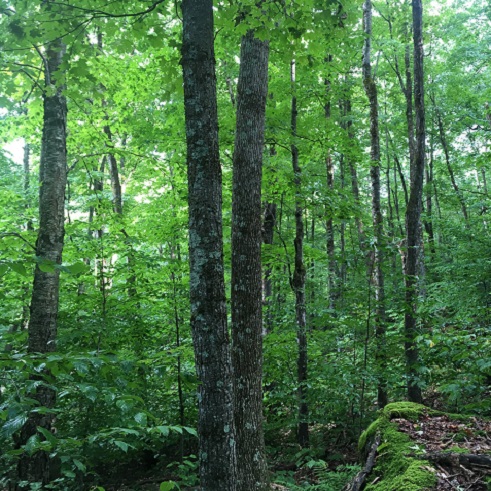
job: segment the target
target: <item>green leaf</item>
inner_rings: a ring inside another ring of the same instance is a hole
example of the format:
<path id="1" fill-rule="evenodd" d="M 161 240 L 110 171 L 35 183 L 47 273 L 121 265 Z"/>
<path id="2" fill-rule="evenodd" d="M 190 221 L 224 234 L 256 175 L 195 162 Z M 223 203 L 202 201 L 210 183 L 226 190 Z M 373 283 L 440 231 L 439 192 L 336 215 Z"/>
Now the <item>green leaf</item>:
<path id="1" fill-rule="evenodd" d="M 141 411 L 134 416 L 135 421 L 141 425 L 144 426 L 148 425 L 147 424 L 147 415 Z"/>
<path id="2" fill-rule="evenodd" d="M 198 437 L 197 431 L 193 428 L 187 427 L 183 427 L 183 431 L 184 430 L 188 433 L 196 437 Z"/>
<path id="3" fill-rule="evenodd" d="M 68 272 L 73 275 L 75 275 L 86 272 L 90 269 L 89 266 L 82 262 L 78 262 L 72 265 L 64 266 L 64 270 Z"/>
<path id="4" fill-rule="evenodd" d="M 8 266 L 5 264 L 0 264 L 0 277 L 3 276 L 8 269 Z"/>
<path id="5" fill-rule="evenodd" d="M 85 473 L 86 471 L 86 467 L 83 463 L 76 459 L 73 459 L 73 462 L 77 468 L 81 471 Z"/>
<path id="6" fill-rule="evenodd" d="M 126 443 L 122 441 L 117 441 L 116 439 L 113 443 L 119 448 L 125 452 L 127 452 L 129 447 L 130 446 Z"/>
<path id="7" fill-rule="evenodd" d="M 44 260 L 42 260 L 38 262 L 38 266 L 41 271 L 47 273 L 53 273 L 55 270 L 56 263 L 52 261 Z"/>
<path id="8" fill-rule="evenodd" d="M 38 434 L 35 434 L 29 438 L 25 446 L 25 451 L 30 455 L 31 455 L 36 451 L 38 447 L 40 442 L 40 438 Z"/>
<path id="9" fill-rule="evenodd" d="M 11 419 L 4 423 L 0 431 L 0 436 L 7 438 L 10 437 L 24 425 L 28 418 L 26 414 L 20 414 Z"/>
<path id="10" fill-rule="evenodd" d="M 165 481 L 160 484 L 159 491 L 170 491 L 174 489 L 179 489 L 176 483 L 172 481 Z"/>
<path id="11" fill-rule="evenodd" d="M 28 275 L 25 266 L 21 263 L 11 263 L 10 266 L 11 269 L 15 272 L 21 275 L 27 277 Z"/>
<path id="12" fill-rule="evenodd" d="M 52 446 L 55 446 L 57 444 L 58 440 L 50 431 L 45 428 L 38 426 L 37 429 L 46 439 Z"/>
<path id="13" fill-rule="evenodd" d="M 156 429 L 161 432 L 163 436 L 168 436 L 170 431 L 168 426 L 156 426 Z"/>

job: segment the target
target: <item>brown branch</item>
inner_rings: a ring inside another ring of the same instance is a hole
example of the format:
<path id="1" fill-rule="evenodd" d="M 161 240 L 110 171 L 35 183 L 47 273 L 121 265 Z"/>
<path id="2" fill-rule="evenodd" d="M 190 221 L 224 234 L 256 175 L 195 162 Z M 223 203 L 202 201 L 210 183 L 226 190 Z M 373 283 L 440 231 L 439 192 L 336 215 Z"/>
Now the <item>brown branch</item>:
<path id="1" fill-rule="evenodd" d="M 364 468 L 356 475 L 354 479 L 343 488 L 343 491 L 360 491 L 364 485 L 366 479 L 375 465 L 375 459 L 377 452 L 378 446 L 380 445 L 381 439 L 380 434 L 377 434 L 374 442 L 371 447 L 370 452 L 366 461 Z"/>

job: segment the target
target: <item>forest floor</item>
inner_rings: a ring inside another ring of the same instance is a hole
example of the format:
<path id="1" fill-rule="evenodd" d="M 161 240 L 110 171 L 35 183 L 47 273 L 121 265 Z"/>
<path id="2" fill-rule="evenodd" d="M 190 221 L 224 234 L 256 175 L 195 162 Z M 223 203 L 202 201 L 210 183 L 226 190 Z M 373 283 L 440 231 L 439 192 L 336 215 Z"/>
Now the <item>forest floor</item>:
<path id="1" fill-rule="evenodd" d="M 429 455 L 440 454 L 444 452 L 456 455 L 487 455 L 491 459 L 491 422 L 474 417 L 461 421 L 455 419 L 447 415 L 433 415 L 423 414 L 416 423 L 403 418 L 397 418 L 390 420 L 398 425 L 399 431 L 406 433 L 415 444 L 415 451 L 422 450 Z M 482 465 L 466 465 L 454 457 L 444 461 L 433 461 L 432 465 L 436 472 L 437 480 L 435 491 L 486 491 L 491 489 L 490 483 L 485 478 L 491 474 L 491 469 Z"/>
<path id="2" fill-rule="evenodd" d="M 421 466 L 436 476 L 434 491 L 491 491 L 491 421 L 474 417 L 435 413 L 425 408 L 416 421 L 412 418 L 392 417 L 389 421 L 396 426 L 398 431 L 407 435 L 411 441 L 410 447 L 411 456 L 422 459 Z M 357 471 L 356 460 L 360 458 L 351 446 L 346 446 L 341 454 L 337 448 L 326 449 L 326 454 L 333 455 L 338 451 L 339 460 L 333 461 L 324 467 L 313 465 L 300 465 L 287 459 L 285 454 L 276 457 L 275 461 L 271 466 L 273 473 L 272 491 L 297 491 L 304 490 L 341 491 Z M 104 491 L 159 491 L 161 482 L 173 480 L 179 483 L 181 491 L 195 491 L 197 487 L 186 485 L 177 477 L 165 473 L 165 468 L 156 467 L 142 471 L 140 475 L 130 473 L 123 475 L 104 486 Z M 369 475 L 365 482 L 371 489 L 380 479 Z M 471 455 L 483 457 L 484 462 L 461 461 Z M 190 472 L 188 482 L 195 478 Z"/>

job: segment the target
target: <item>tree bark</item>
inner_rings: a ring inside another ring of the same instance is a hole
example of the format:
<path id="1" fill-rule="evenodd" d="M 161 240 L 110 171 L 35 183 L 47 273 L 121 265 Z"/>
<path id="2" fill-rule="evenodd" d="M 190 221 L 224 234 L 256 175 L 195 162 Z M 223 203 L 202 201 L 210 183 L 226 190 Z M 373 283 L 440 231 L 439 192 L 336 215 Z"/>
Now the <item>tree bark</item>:
<path id="1" fill-rule="evenodd" d="M 303 211 L 301 196 L 302 187 L 301 170 L 299 163 L 298 149 L 295 143 L 295 139 L 297 135 L 297 99 L 293 94 L 291 105 L 291 130 L 293 141 L 291 145 L 291 151 L 295 190 L 295 227 L 296 231 L 294 242 L 295 253 L 292 285 L 295 295 L 295 306 L 297 333 L 298 353 L 297 365 L 299 418 L 297 439 L 300 446 L 304 448 L 309 446 L 309 427 L 308 422 L 309 412 L 307 398 L 308 364 L 308 351 L 306 321 L 305 287 L 306 273 L 303 256 L 303 240 L 304 236 Z M 291 81 L 294 91 L 295 79 L 295 61 L 291 62 Z"/>
<path id="2" fill-rule="evenodd" d="M 262 237 L 261 222 L 261 185 L 265 122 L 265 113 L 268 82 L 268 66 L 269 44 L 254 37 L 254 31 L 250 30 L 242 39 L 237 96 L 236 140 L 233 161 L 232 223 L 232 356 L 234 376 L 234 408 L 237 448 L 237 491 L 260 491 L 268 489 L 263 430 L 262 395 L 262 295 L 261 250 Z"/>
<path id="3" fill-rule="evenodd" d="M 365 38 L 362 67 L 364 88 L 370 105 L 370 118 L 371 160 L 370 171 L 372 187 L 372 220 L 374 232 L 374 254 L 373 281 L 375 288 L 375 335 L 377 348 L 376 357 L 378 388 L 378 394 L 377 399 L 379 408 L 383 408 L 387 403 L 387 385 L 385 377 L 386 359 L 385 324 L 386 320 L 385 309 L 385 294 L 383 268 L 383 221 L 381 209 L 380 190 L 380 141 L 378 115 L 378 99 L 377 88 L 372 76 L 371 64 L 372 6 L 371 0 L 365 0 L 363 11 L 363 15 Z"/>
<path id="4" fill-rule="evenodd" d="M 63 76 L 59 71 L 66 49 L 61 39 L 47 44 L 45 64 L 45 82 L 47 90 L 44 94 L 44 115 L 40 165 L 39 226 L 38 238 L 36 244 L 36 257 L 55 265 L 61 265 L 64 237 L 65 191 L 67 179 L 66 134 L 67 103 L 63 91 Z M 59 290 L 59 269 L 49 272 L 42 271 L 36 264 L 30 310 L 30 317 L 28 331 L 28 353 L 47 353 L 55 351 L 56 345 Z M 49 483 L 57 475 L 57 465 L 46 451 L 37 451 L 33 455 L 23 454 L 20 459 L 18 469 L 20 481 Z M 32 412 L 22 430 L 18 445 L 25 445 L 30 438 L 38 433 L 38 426 L 52 432 L 53 413 Z M 41 407 L 52 409 L 56 401 L 56 390 L 41 383 L 37 388 L 34 397 Z M 32 377 L 42 382 L 43 375 Z"/>
<path id="5" fill-rule="evenodd" d="M 422 395 L 418 377 L 418 369 L 420 365 L 420 358 L 416 340 L 418 334 L 417 321 L 418 275 L 418 263 L 421 257 L 421 243 L 420 236 L 423 181 L 425 162 L 425 125 L 423 51 L 422 24 L 423 11 L 422 6 L 422 0 L 412 0 L 414 43 L 414 93 L 416 124 L 416 138 L 414 150 L 414 159 L 410 190 L 410 195 L 406 213 L 407 245 L 405 281 L 405 300 L 406 304 L 405 321 L 405 347 L 408 399 L 413 402 L 422 403 Z"/>
<path id="6" fill-rule="evenodd" d="M 198 398 L 199 404 L 198 429 L 200 444 L 199 456 L 200 464 L 200 485 L 202 491 L 235 491 L 237 482 L 231 354 L 227 323 L 224 278 L 222 228 L 222 204 L 221 169 L 219 156 L 214 45 L 213 0 L 183 0 L 182 5 L 183 33 L 182 55 L 187 151 L 189 222 L 190 288 L 191 326 L 194 346 L 197 375 L 200 382 Z"/>

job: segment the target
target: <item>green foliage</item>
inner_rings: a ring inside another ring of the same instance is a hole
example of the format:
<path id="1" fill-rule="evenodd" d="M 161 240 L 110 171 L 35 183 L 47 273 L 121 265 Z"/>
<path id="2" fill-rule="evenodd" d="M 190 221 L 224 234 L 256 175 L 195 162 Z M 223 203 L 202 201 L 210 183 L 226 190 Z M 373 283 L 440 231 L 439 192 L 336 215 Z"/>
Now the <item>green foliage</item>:
<path id="1" fill-rule="evenodd" d="M 178 7 L 167 1 L 145 14 L 150 2 L 69 3 L 16 0 L 0 3 L 0 105 L 0 206 L 0 434 L 2 475 L 9 476 L 22 452 L 49 451 L 61 458 L 60 489 L 80 489 L 105 483 L 126 468 L 168 468 L 184 487 L 196 482 L 196 377 L 189 321 L 187 227 L 187 176 Z M 276 451 L 317 476 L 310 489 L 340 489 L 355 468 L 323 466 L 326 448 L 354 443 L 376 413 L 376 387 L 381 368 L 375 363 L 375 299 L 368 264 L 375 247 L 370 214 L 369 119 L 359 69 L 362 41 L 359 2 L 266 2 L 260 10 L 249 0 L 239 6 L 250 15 L 240 21 L 238 3 L 215 3 L 215 40 L 223 188 L 225 277 L 230 283 L 232 174 L 235 113 L 230 94 L 236 95 L 241 35 L 252 26 L 261 39 L 270 36 L 270 64 L 262 200 L 278 205 L 273 245 L 263 245 L 263 270 L 270 269 L 272 295 L 264 302 L 264 396 L 266 440 L 273 455 Z M 434 226 L 434 242 L 425 234 L 426 275 L 424 296 L 419 303 L 418 344 L 422 359 L 418 382 L 437 407 L 490 415 L 491 345 L 489 194 L 486 181 L 490 172 L 488 103 L 491 99 L 489 5 L 478 0 L 455 6 L 430 1 L 425 12 L 428 168 L 433 177 L 424 188 L 433 201 L 431 214 L 425 199 L 424 221 Z M 411 19 L 408 2 L 375 2 L 380 16 L 374 17 L 374 51 L 378 51 L 376 78 L 379 90 L 384 228 L 387 366 L 383 368 L 391 401 L 406 397 L 403 320 L 406 308 L 400 254 L 403 248 L 405 199 L 400 176 L 410 181 L 405 102 L 396 71 L 396 60 L 404 82 L 404 49 L 413 42 L 406 25 Z M 69 48 L 63 67 L 66 73 L 69 184 L 66 194 L 66 231 L 62 265 L 36 256 L 38 183 L 43 111 L 43 45 L 61 35 Z M 313 451 L 300 454 L 295 439 L 298 416 L 297 352 L 294 297 L 290 284 L 294 253 L 294 202 L 299 199 L 304 211 L 309 370 L 308 399 Z M 28 352 L 26 338 L 34 267 L 61 277 L 56 350 L 45 356 Z M 56 433 L 41 429 L 19 450 L 15 441 L 30 412 L 53 411 Z M 437 110 L 441 115 L 455 179 L 469 212 L 468 224 L 463 221 L 460 201 L 451 182 L 437 123 Z M 115 156 L 123 189 L 123 214 L 115 214 L 107 154 Z M 57 405 L 51 411 L 39 406 L 33 396 L 42 384 L 56 389 Z M 291 162 L 291 144 L 298 147 L 302 174 L 302 194 L 296 197 Z M 380 417 L 399 415 L 416 418 L 421 410 L 413 405 L 389 405 Z M 291 95 L 296 94 L 298 107 L 298 137 L 291 138 Z M 326 255 L 326 224 L 332 218 L 335 243 L 334 258 Z M 326 159 L 329 154 L 335 171 L 333 187 L 326 186 Z M 330 306 L 329 276 L 334 274 L 339 291 L 335 304 Z M 29 176 L 22 167 L 22 153 L 29 144 Z M 293 88 L 289 76 L 291 59 L 296 60 L 297 78 Z M 160 489 L 179 489 L 165 475 Z M 400 489 L 406 489 L 417 469 L 412 467 Z M 351 181 L 356 177 L 360 196 L 355 198 Z M 362 439 L 367 439 L 379 427 L 374 423 Z M 292 477 L 280 481 L 295 489 Z"/>

